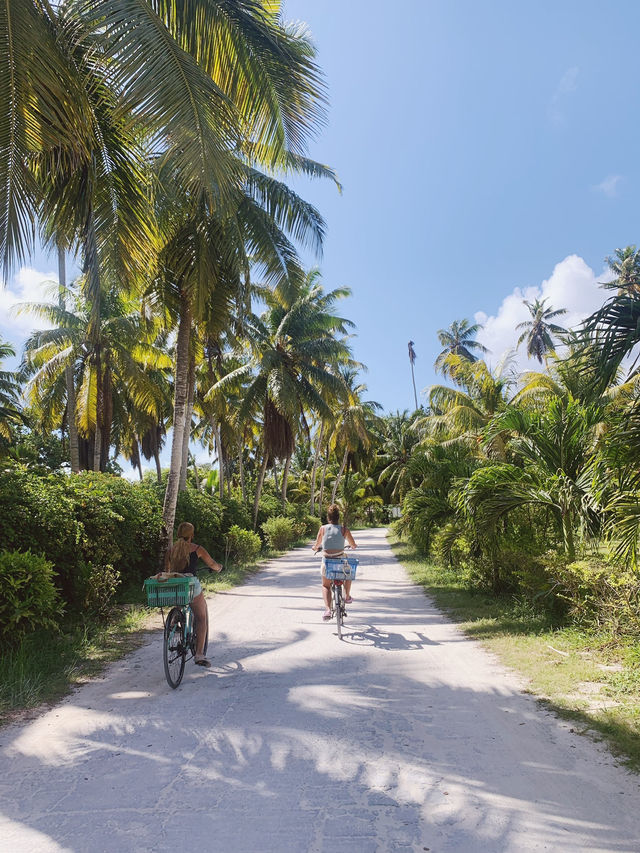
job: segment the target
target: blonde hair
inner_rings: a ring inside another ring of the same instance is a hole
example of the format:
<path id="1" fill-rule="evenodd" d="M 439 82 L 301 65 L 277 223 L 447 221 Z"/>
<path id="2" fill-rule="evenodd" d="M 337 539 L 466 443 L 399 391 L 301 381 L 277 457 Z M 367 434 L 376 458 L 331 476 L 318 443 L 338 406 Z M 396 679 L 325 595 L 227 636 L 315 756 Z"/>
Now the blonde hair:
<path id="1" fill-rule="evenodd" d="M 190 540 L 194 533 L 194 526 L 188 522 L 183 522 L 178 526 L 177 533 L 177 539 L 171 550 L 169 558 L 169 566 L 171 571 L 176 572 L 182 572 L 188 567 L 190 551 Z"/>

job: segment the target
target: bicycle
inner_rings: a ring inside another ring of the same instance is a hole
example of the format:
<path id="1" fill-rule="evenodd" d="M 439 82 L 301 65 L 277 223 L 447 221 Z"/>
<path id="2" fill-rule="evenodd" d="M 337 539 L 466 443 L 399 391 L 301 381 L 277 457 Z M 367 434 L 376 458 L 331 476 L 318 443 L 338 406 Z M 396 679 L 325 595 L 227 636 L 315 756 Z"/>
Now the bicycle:
<path id="1" fill-rule="evenodd" d="M 196 622 L 190 603 L 193 598 L 196 576 L 186 576 L 167 579 L 163 581 L 152 578 L 145 579 L 144 588 L 147 594 L 147 605 L 154 607 L 160 607 L 163 620 L 163 660 L 165 676 L 170 687 L 176 689 L 182 681 L 186 661 L 189 656 L 195 658 L 197 643 L 197 633 Z M 203 655 L 206 655 L 208 645 L 209 621 L 207 608 L 205 624 L 202 629 L 204 633 Z M 171 608 L 165 620 L 164 611 L 165 606 Z"/>
<path id="2" fill-rule="evenodd" d="M 355 579 L 358 562 L 357 558 L 344 556 L 340 557 L 324 557 L 325 577 L 331 581 L 331 619 L 335 616 L 336 620 L 338 637 L 342 640 L 342 627 L 344 623 L 344 619 L 347 615 L 342 587 L 344 582 Z"/>

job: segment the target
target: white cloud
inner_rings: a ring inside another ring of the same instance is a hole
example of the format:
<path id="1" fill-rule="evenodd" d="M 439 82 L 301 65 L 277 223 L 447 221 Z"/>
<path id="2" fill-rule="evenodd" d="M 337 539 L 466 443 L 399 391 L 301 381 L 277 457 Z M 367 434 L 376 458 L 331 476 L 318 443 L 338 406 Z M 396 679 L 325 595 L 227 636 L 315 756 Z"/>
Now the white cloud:
<path id="1" fill-rule="evenodd" d="M 618 175 L 610 175 L 598 184 L 593 187 L 593 189 L 600 192 L 606 196 L 612 198 L 617 195 L 618 187 L 619 182 L 622 180 L 622 176 Z"/>
<path id="2" fill-rule="evenodd" d="M 22 338 L 35 329 L 49 328 L 51 324 L 41 321 L 33 315 L 28 313 L 19 313 L 16 307 L 25 302 L 49 302 L 57 299 L 57 274 L 53 272 L 42 272 L 29 267 L 22 267 L 15 276 L 10 286 L 0 290 L 0 328 L 5 336 L 13 342 L 18 338 Z"/>
<path id="3" fill-rule="evenodd" d="M 557 86 L 551 98 L 549 106 L 549 116 L 555 122 L 560 123 L 564 121 L 563 105 L 567 97 L 577 90 L 577 81 L 579 70 L 578 66 L 573 66 L 564 73 Z"/>
<path id="4" fill-rule="evenodd" d="M 516 329 L 516 325 L 531 318 L 523 300 L 547 299 L 547 306 L 555 310 L 565 308 L 567 313 L 557 318 L 557 324 L 567 328 L 574 328 L 585 318 L 602 305 L 608 295 L 601 287 L 601 283 L 612 278 L 608 270 L 598 277 L 580 256 L 573 254 L 556 265 L 550 277 L 537 286 L 533 286 L 522 289 L 517 287 L 503 300 L 496 314 L 490 316 L 480 310 L 475 315 L 475 321 L 485 326 L 476 338 L 492 352 L 485 359 L 495 367 L 507 351 L 514 350 L 520 333 Z M 517 351 L 514 367 L 518 370 L 538 369 L 538 362 L 527 359 L 525 342 Z"/>

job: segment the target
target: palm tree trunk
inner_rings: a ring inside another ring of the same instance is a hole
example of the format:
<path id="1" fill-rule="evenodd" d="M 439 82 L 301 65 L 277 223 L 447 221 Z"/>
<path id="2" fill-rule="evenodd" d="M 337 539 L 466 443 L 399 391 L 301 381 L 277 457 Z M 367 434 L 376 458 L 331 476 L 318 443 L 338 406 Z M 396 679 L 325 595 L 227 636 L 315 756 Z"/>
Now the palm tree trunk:
<path id="1" fill-rule="evenodd" d="M 172 540 L 179 484 L 183 442 L 187 409 L 189 361 L 189 345 L 191 326 L 191 307 L 187 296 L 181 291 L 180 300 L 180 315 L 176 347 L 176 361 L 174 383 L 174 405 L 171 459 L 163 506 L 160 557 L 160 566 L 164 566 L 164 555 Z"/>
<path id="2" fill-rule="evenodd" d="M 287 499 L 287 488 L 288 478 L 291 460 L 291 456 L 289 454 L 286 459 L 285 465 L 283 473 L 282 484 L 282 503 L 283 511 L 285 510 Z"/>
<path id="3" fill-rule="evenodd" d="M 255 531 L 257 524 L 258 511 L 260 498 L 268 462 L 269 456 L 266 450 L 265 451 L 259 475 L 254 502 L 253 519 L 253 530 Z"/>
<path id="4" fill-rule="evenodd" d="M 326 475 L 327 470 L 329 461 L 329 449 L 327 446 L 326 451 L 325 459 L 322 472 L 319 499 L 319 514 L 322 518 L 323 501 L 324 497 L 324 490 Z"/>
<path id="5" fill-rule="evenodd" d="M 243 455 L 244 451 L 244 441 L 242 437 L 239 443 L 238 466 L 240 478 L 242 499 L 243 503 L 246 504 L 246 490 Z"/>
<path id="6" fill-rule="evenodd" d="M 157 478 L 157 482 L 161 484 L 162 478 L 162 472 L 159 452 L 157 448 L 154 448 L 153 454 L 156 466 Z"/>
<path id="7" fill-rule="evenodd" d="M 195 455 L 192 455 L 192 459 L 194 474 L 195 486 L 198 491 L 200 491 L 200 483 L 197 465 Z"/>
<path id="8" fill-rule="evenodd" d="M 325 425 L 323 421 L 321 424 L 319 435 L 314 450 L 314 459 L 311 478 L 310 512 L 313 516 L 315 508 L 315 489 L 317 469 L 319 460 L 320 450 L 323 441 Z"/>
<path id="9" fill-rule="evenodd" d="M 333 487 L 331 501 L 332 504 L 335 503 L 338 486 L 343 473 L 345 468 L 348 457 L 348 447 L 344 453 L 341 465 Z"/>
<path id="10" fill-rule="evenodd" d="M 73 367 L 70 365 L 65 368 L 65 381 L 67 396 L 67 415 L 71 472 L 78 473 L 80 469 L 78 434 L 76 420 L 76 407 L 75 384 L 73 372 Z M 58 245 L 59 307 L 65 309 L 66 269 L 66 261 L 64 249 Z"/>
<path id="11" fill-rule="evenodd" d="M 415 409 L 417 412 L 418 408 L 417 393 L 416 388 L 414 372 L 414 366 L 412 361 L 411 363 L 411 370 L 413 387 L 414 393 Z"/>
<path id="12" fill-rule="evenodd" d="M 273 471 L 273 472 L 275 488 L 276 494 L 279 490 L 279 488 L 277 472 L 277 464 L 275 459 L 274 458 Z"/>
<path id="13" fill-rule="evenodd" d="M 181 464 L 179 486 L 179 492 L 186 489 L 188 469 L 189 449 L 189 445 L 191 434 L 191 425 L 193 412 L 195 391 L 195 357 L 191 354 L 189 359 L 188 382 L 188 390 L 187 405 L 183 435 Z"/>
<path id="14" fill-rule="evenodd" d="M 101 360 L 99 347 L 96 356 L 96 384 L 97 388 L 96 399 L 96 422 L 93 453 L 93 463 L 92 467 L 93 471 L 100 471 L 100 464 L 102 445 L 102 436 L 101 423 L 103 404 L 101 368 Z"/>

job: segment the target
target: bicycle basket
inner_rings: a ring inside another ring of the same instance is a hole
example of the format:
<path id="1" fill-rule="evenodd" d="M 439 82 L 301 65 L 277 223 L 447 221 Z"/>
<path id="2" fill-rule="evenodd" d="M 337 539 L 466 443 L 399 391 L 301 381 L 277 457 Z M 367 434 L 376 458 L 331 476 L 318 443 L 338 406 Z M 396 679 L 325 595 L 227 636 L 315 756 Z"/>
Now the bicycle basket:
<path id="1" fill-rule="evenodd" d="M 149 578 L 144 581 L 144 586 L 147 596 L 147 605 L 151 607 L 170 607 L 176 605 L 185 605 L 192 602 L 196 578 L 191 576 L 183 578 L 170 578 L 165 581 L 159 581 L 154 578 Z"/>
<path id="2" fill-rule="evenodd" d="M 346 581 L 355 579 L 358 560 L 353 557 L 346 557 L 342 558 L 325 558 L 324 567 L 325 577 L 330 580 L 337 580 Z"/>

